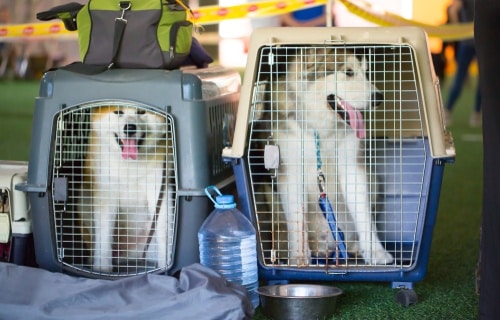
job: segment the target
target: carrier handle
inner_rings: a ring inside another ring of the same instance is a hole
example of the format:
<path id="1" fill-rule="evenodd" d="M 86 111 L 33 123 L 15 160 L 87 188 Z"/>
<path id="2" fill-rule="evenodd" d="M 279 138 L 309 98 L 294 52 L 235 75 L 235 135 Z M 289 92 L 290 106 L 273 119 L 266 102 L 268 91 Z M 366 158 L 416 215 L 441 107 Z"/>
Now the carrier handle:
<path id="1" fill-rule="evenodd" d="M 222 196 L 222 194 L 219 189 L 215 186 L 212 185 L 205 188 L 205 193 L 208 197 L 214 204 L 218 204 L 216 200 L 215 200 L 213 195 L 210 191 L 212 190 L 220 196 Z"/>

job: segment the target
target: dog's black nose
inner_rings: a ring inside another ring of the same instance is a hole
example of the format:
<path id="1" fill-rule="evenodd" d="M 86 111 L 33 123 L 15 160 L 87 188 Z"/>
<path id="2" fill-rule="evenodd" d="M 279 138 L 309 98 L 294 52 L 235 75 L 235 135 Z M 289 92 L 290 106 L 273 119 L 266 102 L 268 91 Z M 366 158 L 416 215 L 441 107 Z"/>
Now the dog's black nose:
<path id="1" fill-rule="evenodd" d="M 137 131 L 137 126 L 134 124 L 126 124 L 124 127 L 124 132 L 126 135 L 127 136 L 133 136 Z"/>
<path id="2" fill-rule="evenodd" d="M 378 106 L 383 102 L 384 98 L 383 94 L 379 92 L 374 92 L 376 93 L 372 93 L 372 98 L 371 96 L 372 102 L 372 106 L 374 107 Z"/>

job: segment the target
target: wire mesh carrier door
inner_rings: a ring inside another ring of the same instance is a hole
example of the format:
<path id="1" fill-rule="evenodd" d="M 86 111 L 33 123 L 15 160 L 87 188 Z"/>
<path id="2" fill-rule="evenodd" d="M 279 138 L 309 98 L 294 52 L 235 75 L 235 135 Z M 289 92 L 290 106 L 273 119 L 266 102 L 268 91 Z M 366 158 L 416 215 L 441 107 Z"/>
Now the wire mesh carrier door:
<path id="1" fill-rule="evenodd" d="M 57 250 L 57 259 L 62 263 L 81 272 L 98 275 L 117 276 L 131 275 L 167 269 L 171 266 L 173 259 L 173 248 L 176 220 L 176 175 L 175 138 L 172 118 L 168 114 L 160 113 L 143 104 L 117 100 L 88 103 L 63 109 L 58 115 L 54 141 L 52 180 L 53 225 Z"/>
<path id="2" fill-rule="evenodd" d="M 392 35 L 385 30 L 372 31 L 336 28 L 299 29 L 294 36 L 278 28 L 255 34 L 252 40 L 256 48 L 252 51 L 255 65 L 246 68 L 254 73 L 244 85 L 251 93 L 242 94 L 242 99 L 248 98 L 248 130 L 245 153 L 248 163 L 250 207 L 257 225 L 262 267 L 271 271 L 270 278 L 277 275 L 276 270 L 315 271 L 346 274 L 351 272 L 408 270 L 415 267 L 425 238 L 423 231 L 427 222 L 428 204 L 435 211 L 435 200 L 428 200 L 433 168 L 443 163 L 432 158 L 451 158 L 455 155 L 452 146 L 445 146 L 446 134 L 441 117 L 440 100 L 436 97 L 437 80 L 433 79 L 431 69 L 422 68 L 419 63 L 429 67 L 428 51 L 419 52 L 411 42 L 391 39 Z M 232 150 L 226 150 L 226 156 L 237 156 L 244 149 L 234 143 Z M 430 99 L 421 84 L 427 79 L 432 90 Z M 405 34 L 423 39 L 420 31 L 410 29 Z M 298 35 L 313 34 L 310 43 L 305 43 Z M 271 39 L 264 34 L 274 34 Z"/>

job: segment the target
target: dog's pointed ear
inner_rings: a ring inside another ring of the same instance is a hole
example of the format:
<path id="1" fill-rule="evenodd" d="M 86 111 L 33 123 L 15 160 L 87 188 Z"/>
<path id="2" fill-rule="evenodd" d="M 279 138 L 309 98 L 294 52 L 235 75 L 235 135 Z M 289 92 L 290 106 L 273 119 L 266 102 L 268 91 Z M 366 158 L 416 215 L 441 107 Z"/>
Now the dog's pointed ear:
<path id="1" fill-rule="evenodd" d="M 363 70 L 365 70 L 367 72 L 371 71 L 370 70 L 368 60 L 366 56 L 367 55 L 356 55 L 356 56 L 360 62 Z"/>
<path id="2" fill-rule="evenodd" d="M 362 54 L 356 54 L 355 56 L 357 60 L 358 60 L 360 64 L 362 69 L 365 70 L 366 70 L 367 64 L 366 57 Z"/>
<path id="3" fill-rule="evenodd" d="M 307 48 L 304 55 L 297 57 L 302 64 L 302 68 L 301 72 L 304 73 L 304 77 L 309 80 L 314 80 L 320 75 L 324 76 L 324 72 L 334 72 L 337 68 L 337 60 L 338 56 L 335 49 L 327 47 L 322 47 L 318 48 Z M 331 57 L 336 56 L 336 59 Z M 342 57 L 339 58 L 343 61 Z"/>

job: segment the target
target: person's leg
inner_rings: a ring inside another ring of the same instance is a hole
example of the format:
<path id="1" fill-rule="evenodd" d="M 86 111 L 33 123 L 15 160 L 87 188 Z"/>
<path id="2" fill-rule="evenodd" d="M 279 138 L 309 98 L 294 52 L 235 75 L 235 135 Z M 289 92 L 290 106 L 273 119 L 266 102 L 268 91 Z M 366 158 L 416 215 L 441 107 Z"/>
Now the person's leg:
<path id="1" fill-rule="evenodd" d="M 462 42 L 458 44 L 457 63 L 457 69 L 451 89 L 446 102 L 446 110 L 451 112 L 453 108 L 461 93 L 463 85 L 467 77 L 470 64 L 474 56 L 474 48 Z"/>
<path id="2" fill-rule="evenodd" d="M 483 176 L 483 211 L 482 220 L 480 278 L 480 293 L 479 320 L 500 319 L 500 309 L 498 305 L 500 294 L 500 172 L 500 148 L 497 147 L 500 140 L 500 60 L 498 56 L 500 49 L 500 42 L 496 41 L 500 27 L 500 0 L 475 0 L 475 39 L 476 49 L 479 66 L 479 76 L 481 87 L 481 97 L 483 120 L 484 171 Z"/>

